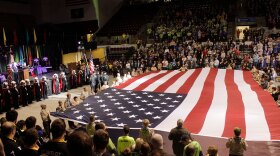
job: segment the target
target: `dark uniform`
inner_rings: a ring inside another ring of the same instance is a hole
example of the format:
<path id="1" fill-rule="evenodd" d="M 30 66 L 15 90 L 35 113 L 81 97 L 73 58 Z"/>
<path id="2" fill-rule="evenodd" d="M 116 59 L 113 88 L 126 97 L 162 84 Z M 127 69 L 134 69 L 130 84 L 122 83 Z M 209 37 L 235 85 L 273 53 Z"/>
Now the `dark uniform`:
<path id="1" fill-rule="evenodd" d="M 20 97 L 22 106 L 27 106 L 28 104 L 28 96 L 27 87 L 25 85 L 21 85 L 20 88 Z"/>
<path id="2" fill-rule="evenodd" d="M 3 107 L 5 111 L 7 111 L 11 110 L 11 93 L 8 87 L 9 86 L 5 87 L 4 87 L 2 91 L 3 91 L 2 98 L 3 96 Z"/>
<path id="3" fill-rule="evenodd" d="M 34 93 L 36 101 L 40 101 L 41 99 L 41 90 L 40 83 L 38 81 L 37 79 L 33 85 Z"/>
<path id="4" fill-rule="evenodd" d="M 28 104 L 31 104 L 34 99 L 33 86 L 31 84 L 27 84 L 26 86 L 28 94 L 28 99 L 27 97 L 28 101 Z"/>
<path id="5" fill-rule="evenodd" d="M 177 127 L 173 128 L 169 134 L 168 138 L 173 141 L 172 145 L 173 153 L 177 156 L 183 156 L 184 147 L 185 145 L 181 143 L 181 139 L 183 135 L 186 135 L 190 137 L 188 138 L 191 138 L 190 134 L 187 130 L 187 129 L 180 127 Z"/>
<path id="6" fill-rule="evenodd" d="M 61 92 L 67 92 L 68 90 L 68 85 L 67 78 L 64 74 L 60 76 L 60 82 L 61 88 Z"/>
<path id="7" fill-rule="evenodd" d="M 74 73 L 72 73 L 70 77 L 70 81 L 71 89 L 78 87 L 77 86 L 77 75 Z"/>
<path id="8" fill-rule="evenodd" d="M 11 93 L 13 105 L 15 109 L 19 108 L 19 92 L 16 86 L 13 86 L 10 91 L 11 91 Z"/>
<path id="9" fill-rule="evenodd" d="M 47 79 L 46 81 L 44 77 L 41 82 L 41 90 L 43 99 L 47 99 L 48 97 L 48 84 Z"/>

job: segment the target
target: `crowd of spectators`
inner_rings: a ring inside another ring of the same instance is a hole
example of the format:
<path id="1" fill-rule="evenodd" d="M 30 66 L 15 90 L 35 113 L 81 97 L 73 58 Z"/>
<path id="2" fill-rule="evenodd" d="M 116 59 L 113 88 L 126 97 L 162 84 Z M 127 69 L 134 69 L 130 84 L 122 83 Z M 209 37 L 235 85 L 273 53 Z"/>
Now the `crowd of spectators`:
<path id="1" fill-rule="evenodd" d="M 207 0 L 200 0 L 199 2 L 195 1 L 191 1 L 186 3 L 182 1 L 177 3 L 173 3 L 171 2 L 164 5 L 162 10 L 159 16 L 158 22 L 152 27 L 148 28 L 147 32 L 150 38 L 154 38 L 156 41 L 177 40 L 185 41 L 188 40 L 205 41 L 209 39 L 213 41 L 223 41 L 227 40 L 227 26 L 228 28 L 227 14 L 225 10 L 218 8 L 211 2 Z"/>
<path id="2" fill-rule="evenodd" d="M 62 119 L 56 119 L 51 123 L 50 130 L 50 136 L 44 135 L 46 131 L 36 124 L 37 119 L 33 116 L 28 117 L 26 120 L 18 120 L 18 114 L 16 110 L 13 110 L 6 113 L 6 117 L 1 118 L 1 124 L 0 155 L 3 156 L 60 156 L 107 156 L 111 155 L 130 156 L 165 156 L 167 154 L 164 148 L 164 143 L 163 136 L 149 127 L 149 119 L 143 119 L 143 126 L 139 131 L 137 138 L 130 136 L 130 129 L 128 125 L 123 126 L 123 135 L 119 136 L 115 145 L 112 141 L 110 135 L 104 122 L 95 122 L 94 116 L 91 116 L 90 122 L 85 126 L 80 127 L 70 132 L 66 128 L 66 122 Z M 177 156 L 202 156 L 203 152 L 200 143 L 193 139 L 189 131 L 185 128 L 183 128 L 183 120 L 179 119 L 177 122 L 177 126 L 171 130 L 168 136 L 169 140 L 173 141 L 173 153 Z M 240 137 L 241 129 L 236 127 L 234 131 L 233 137 L 228 139 L 225 147 L 229 148 L 229 153 L 233 155 L 242 154 L 246 150 L 248 145 L 244 139 Z M 218 149 L 216 145 L 209 145 L 206 156 L 218 156 Z"/>

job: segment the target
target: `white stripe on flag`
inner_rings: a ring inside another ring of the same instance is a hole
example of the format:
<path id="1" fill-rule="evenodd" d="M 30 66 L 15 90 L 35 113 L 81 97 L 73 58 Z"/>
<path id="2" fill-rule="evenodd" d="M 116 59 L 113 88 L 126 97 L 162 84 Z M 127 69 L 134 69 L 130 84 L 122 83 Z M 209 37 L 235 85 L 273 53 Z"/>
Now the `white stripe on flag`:
<path id="1" fill-rule="evenodd" d="M 187 81 L 188 78 L 192 75 L 195 70 L 193 69 L 191 70 L 189 70 L 178 79 L 172 84 L 163 92 L 168 93 L 176 93 L 179 89 L 184 83 L 183 82 Z"/>
<path id="2" fill-rule="evenodd" d="M 187 96 L 179 106 L 166 118 L 158 125 L 154 128 L 158 130 L 169 131 L 173 128 L 174 128 L 174 125 L 169 123 L 173 123 L 179 119 L 181 119 L 185 120 L 186 118 L 195 106 L 200 98 L 203 87 L 208 74 L 209 74 L 210 68 L 204 68 L 199 75 L 191 88 Z"/>
<path id="3" fill-rule="evenodd" d="M 142 90 L 145 91 L 153 91 L 157 88 L 162 84 L 169 80 L 169 79 L 180 72 L 181 71 L 176 70 L 174 71 L 173 71 L 167 74 L 163 77 L 151 84 L 147 87 L 144 89 Z"/>
<path id="4" fill-rule="evenodd" d="M 270 133 L 267 122 L 265 116 L 264 111 L 256 93 L 252 91 L 250 85 L 245 82 L 243 76 L 243 71 L 239 71 L 235 70 L 234 77 L 234 81 L 237 85 L 240 92 L 241 92 L 242 98 L 244 104 L 246 129 L 246 140 L 254 140 L 258 137 L 258 140 L 270 140 Z"/>
<path id="5" fill-rule="evenodd" d="M 163 70 L 161 71 L 156 73 L 148 74 L 148 75 L 143 77 L 139 79 L 127 86 L 128 87 L 122 88 L 125 90 L 132 90 L 134 89 L 146 81 L 160 74 L 168 72 L 166 71 L 168 70 Z"/>
<path id="6" fill-rule="evenodd" d="M 226 88 L 225 81 L 226 70 L 219 69 L 215 80 L 214 89 L 214 93 L 212 103 L 209 109 L 207 114 L 202 128 L 199 134 L 204 135 L 212 136 L 216 136 L 218 137 L 222 136 L 224 130 L 226 114 L 227 110 L 227 97 L 228 97 Z"/>

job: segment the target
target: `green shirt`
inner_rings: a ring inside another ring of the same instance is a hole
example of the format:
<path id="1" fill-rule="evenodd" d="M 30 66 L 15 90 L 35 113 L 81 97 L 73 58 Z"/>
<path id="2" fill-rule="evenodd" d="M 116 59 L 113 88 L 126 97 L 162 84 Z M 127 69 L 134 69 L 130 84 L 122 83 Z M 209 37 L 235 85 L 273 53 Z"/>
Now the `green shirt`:
<path id="1" fill-rule="evenodd" d="M 117 146 L 118 154 L 120 155 L 123 150 L 127 148 L 131 148 L 134 144 L 135 146 L 135 141 L 133 137 L 127 136 L 120 136 L 118 139 Z"/>
<path id="2" fill-rule="evenodd" d="M 193 141 L 184 147 L 184 151 L 183 156 L 186 156 L 185 153 L 186 148 L 190 145 L 194 146 L 195 151 L 193 156 L 199 156 L 199 155 L 202 150 L 201 146 L 200 145 L 197 141 Z"/>
<path id="3" fill-rule="evenodd" d="M 112 141 L 110 137 L 109 140 L 107 147 L 106 147 L 109 152 L 112 153 L 115 149 L 116 151 L 116 148 L 113 142 Z"/>

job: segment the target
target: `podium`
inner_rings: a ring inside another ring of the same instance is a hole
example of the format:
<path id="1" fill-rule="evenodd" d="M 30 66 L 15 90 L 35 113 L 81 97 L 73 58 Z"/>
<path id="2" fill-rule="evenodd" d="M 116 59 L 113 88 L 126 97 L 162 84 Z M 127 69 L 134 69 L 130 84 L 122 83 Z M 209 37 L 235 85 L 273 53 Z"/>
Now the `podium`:
<path id="1" fill-rule="evenodd" d="M 18 74 L 19 80 L 22 80 L 29 79 L 29 69 L 20 69 Z"/>

